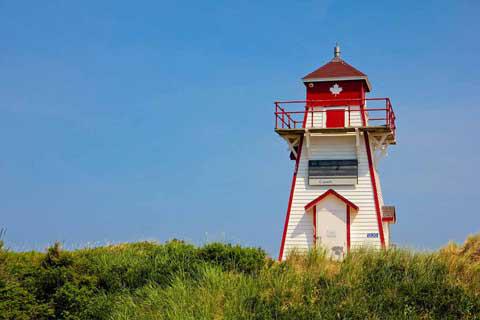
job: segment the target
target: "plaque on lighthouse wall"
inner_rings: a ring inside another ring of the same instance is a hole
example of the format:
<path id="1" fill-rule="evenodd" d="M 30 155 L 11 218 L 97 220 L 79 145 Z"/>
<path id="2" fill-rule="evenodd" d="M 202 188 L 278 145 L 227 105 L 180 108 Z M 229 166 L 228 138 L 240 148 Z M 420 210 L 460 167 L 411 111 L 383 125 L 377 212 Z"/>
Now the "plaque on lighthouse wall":
<path id="1" fill-rule="evenodd" d="M 308 183 L 313 186 L 346 185 L 355 185 L 358 180 L 358 159 L 346 159 L 344 160 L 309 160 L 308 177 Z"/>

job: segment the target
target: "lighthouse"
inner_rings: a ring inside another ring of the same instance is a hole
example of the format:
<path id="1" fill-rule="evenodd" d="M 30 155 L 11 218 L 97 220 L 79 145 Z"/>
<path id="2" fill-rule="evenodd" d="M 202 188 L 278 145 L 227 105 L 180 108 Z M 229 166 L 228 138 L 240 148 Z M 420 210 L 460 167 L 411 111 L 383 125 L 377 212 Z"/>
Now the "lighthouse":
<path id="1" fill-rule="evenodd" d="M 333 57 L 330 61 L 302 78 L 306 91 L 305 100 L 281 101 L 275 102 L 275 132 L 287 143 L 290 153 L 290 159 L 294 161 L 292 179 L 280 249 L 279 260 L 284 260 L 292 250 L 304 251 L 320 247 L 324 248 L 331 257 L 341 259 L 353 248 L 363 247 L 386 248 L 390 246 L 390 226 L 396 222 L 395 206 L 384 205 L 378 169 L 379 163 L 387 154 L 388 146 L 396 144 L 395 115 L 389 98 L 378 98 L 366 97 L 372 87 L 367 75 L 352 66 L 341 58 L 339 45 L 335 45 Z"/>

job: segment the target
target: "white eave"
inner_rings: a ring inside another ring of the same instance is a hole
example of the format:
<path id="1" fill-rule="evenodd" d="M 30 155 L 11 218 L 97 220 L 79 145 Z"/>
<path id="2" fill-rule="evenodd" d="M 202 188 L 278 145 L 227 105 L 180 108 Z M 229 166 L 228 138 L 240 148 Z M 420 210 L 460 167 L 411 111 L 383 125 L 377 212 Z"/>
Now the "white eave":
<path id="1" fill-rule="evenodd" d="M 303 78 L 302 81 L 303 83 L 320 82 L 326 82 L 339 81 L 358 80 L 364 80 L 366 83 L 369 91 L 371 91 L 371 85 L 369 81 L 367 76 L 352 76 L 350 77 L 341 77 L 321 78 Z"/>

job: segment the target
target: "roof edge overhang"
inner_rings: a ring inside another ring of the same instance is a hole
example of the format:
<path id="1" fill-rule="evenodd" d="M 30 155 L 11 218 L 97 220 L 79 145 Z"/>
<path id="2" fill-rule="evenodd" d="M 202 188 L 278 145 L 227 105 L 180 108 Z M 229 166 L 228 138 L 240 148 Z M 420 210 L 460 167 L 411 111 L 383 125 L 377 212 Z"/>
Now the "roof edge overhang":
<path id="1" fill-rule="evenodd" d="M 369 81 L 367 76 L 347 76 L 343 77 L 339 77 L 319 78 L 309 78 L 305 77 L 301 79 L 304 84 L 314 82 L 324 82 L 343 81 L 361 80 L 365 81 L 368 91 L 369 93 L 371 90 L 371 85 Z"/>
<path id="2" fill-rule="evenodd" d="M 328 196 L 331 195 L 336 197 L 343 202 L 348 206 L 358 211 L 359 207 L 344 197 L 334 190 L 333 189 L 329 189 L 321 195 L 316 198 L 310 202 L 306 205 L 305 206 L 305 210 L 307 211 L 315 206 L 324 199 Z"/>
<path id="3" fill-rule="evenodd" d="M 384 206 L 386 205 L 382 206 L 382 220 L 383 222 L 395 224 L 397 219 L 396 214 L 396 210 L 395 206 Z"/>
<path id="4" fill-rule="evenodd" d="M 396 218 L 394 217 L 382 217 L 382 222 L 384 222 L 394 224 L 396 223 Z"/>

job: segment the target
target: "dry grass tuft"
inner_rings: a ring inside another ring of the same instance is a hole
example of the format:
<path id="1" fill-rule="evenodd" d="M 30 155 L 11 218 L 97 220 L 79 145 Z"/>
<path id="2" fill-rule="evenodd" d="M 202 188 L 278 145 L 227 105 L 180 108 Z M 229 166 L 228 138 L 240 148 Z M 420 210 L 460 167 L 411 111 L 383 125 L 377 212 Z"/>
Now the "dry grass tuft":
<path id="1" fill-rule="evenodd" d="M 453 277 L 454 282 L 475 292 L 480 298 L 480 234 L 475 235 L 470 235 L 466 240 L 462 246 L 455 243 L 451 242 L 439 251 L 439 257 L 446 262 Z"/>

